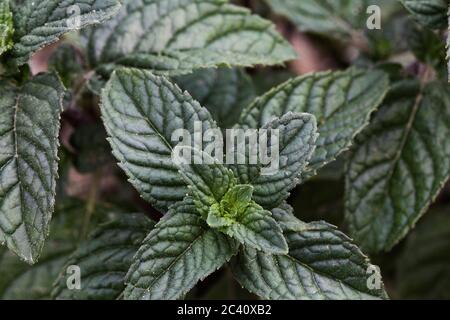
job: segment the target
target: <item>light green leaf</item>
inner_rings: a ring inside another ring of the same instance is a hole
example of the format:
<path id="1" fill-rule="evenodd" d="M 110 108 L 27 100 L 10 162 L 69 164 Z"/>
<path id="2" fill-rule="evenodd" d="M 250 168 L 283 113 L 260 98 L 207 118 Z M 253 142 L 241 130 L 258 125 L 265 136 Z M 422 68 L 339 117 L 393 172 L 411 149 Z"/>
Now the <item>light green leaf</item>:
<path id="1" fill-rule="evenodd" d="M 272 65 L 295 59 L 296 55 L 291 47 L 277 32 L 273 24 L 255 15 L 251 15 L 249 10 L 230 4 L 223 0 L 146 0 L 138 2 L 125 0 L 121 12 L 111 21 L 86 32 L 86 41 L 91 65 L 101 68 L 100 74 L 105 75 L 119 65 L 150 69 L 156 73 L 175 74 L 191 73 L 194 69 L 224 65 L 250 66 L 256 64 Z M 105 64 L 109 66 L 104 70 Z"/>
<path id="2" fill-rule="evenodd" d="M 238 244 L 221 233 L 209 228 L 197 212 L 192 200 L 188 198 L 182 202 L 175 204 L 145 239 L 137 253 L 127 276 L 127 286 L 124 293 L 125 299 L 153 300 L 158 299 L 175 299 L 179 298 L 189 291 L 198 281 L 202 280 L 224 264 L 237 252 Z"/>
<path id="3" fill-rule="evenodd" d="M 200 70 L 192 74 L 176 78 L 175 81 L 181 88 L 187 91 L 198 101 L 209 110 L 213 117 L 221 128 L 230 128 L 236 124 L 244 107 L 250 104 L 255 97 L 255 92 L 251 78 L 243 70 L 234 68 L 219 68 L 217 69 L 208 69 Z"/>
<path id="4" fill-rule="evenodd" d="M 260 206 L 253 202 L 248 205 L 243 213 L 234 218 L 236 222 L 231 224 L 222 230 L 231 237 L 234 238 L 246 246 L 268 253 L 280 254 L 284 254 L 288 252 L 288 246 L 282 232 L 281 228 L 272 217 L 270 211 L 265 210 Z"/>
<path id="5" fill-rule="evenodd" d="M 289 113 L 280 115 L 280 119 L 274 119 L 264 125 L 262 129 L 271 130 L 278 130 L 277 135 L 275 132 L 268 134 L 267 143 L 269 152 L 276 143 L 272 143 L 272 139 L 271 135 L 275 134 L 279 149 L 269 156 L 271 160 L 264 164 L 261 160 L 261 154 L 259 154 L 257 165 L 243 164 L 229 165 L 235 171 L 235 176 L 239 178 L 239 182 L 243 184 L 250 184 L 254 186 L 254 192 L 253 197 L 256 202 L 266 208 L 272 208 L 278 205 L 289 196 L 289 191 L 298 184 L 299 180 L 298 178 L 307 165 L 313 154 L 316 146 L 317 134 L 317 126 L 315 117 L 313 115 L 304 113 Z M 250 147 L 257 147 L 256 144 L 248 143 L 245 151 L 247 159 L 259 150 L 250 151 Z M 235 150 L 238 157 L 239 150 Z M 259 141 L 260 145 L 265 143 Z"/>
<path id="6" fill-rule="evenodd" d="M 57 169 L 58 165 L 57 160 L 58 139 L 64 89 L 57 76 L 49 74 L 42 74 L 25 83 L 21 89 L 5 82 L 0 82 L 0 89 L 2 93 L 0 100 L 0 243 L 4 243 L 23 259 L 29 263 L 34 263 L 39 256 L 49 231 L 49 224 L 54 207 Z"/>
<path id="7" fill-rule="evenodd" d="M 449 2 L 448 0 L 400 0 L 403 5 L 418 22 L 427 27 L 434 29 L 439 29 L 447 27 L 447 18 L 446 13 L 448 12 Z"/>
<path id="8" fill-rule="evenodd" d="M 12 48 L 13 44 L 14 44 L 12 39 L 14 31 L 13 24 L 13 18 L 11 10 L 10 12 L 9 0 L 2 0 L 0 3 L 0 56 L 6 51 Z"/>
<path id="9" fill-rule="evenodd" d="M 450 225 L 449 206 L 431 211 L 417 226 L 411 233 L 407 240 L 402 254 L 398 257 L 397 266 L 396 288 L 399 290 L 400 298 L 405 299 L 435 299 L 442 300 L 450 298 L 450 289 L 449 285 L 450 277 L 450 269 L 448 268 L 450 259 Z"/>
<path id="10" fill-rule="evenodd" d="M 0 248 L 0 299 L 49 299 L 52 286 L 60 271 L 71 252 L 76 249 L 76 247 L 82 220 L 80 217 L 84 209 L 84 205 L 77 201 L 70 200 L 59 204 L 55 212 L 55 216 L 52 222 L 51 234 L 45 246 L 39 262 L 32 266 L 21 261 L 16 255 L 4 248 Z"/>
<path id="11" fill-rule="evenodd" d="M 66 261 L 56 282 L 52 293 L 52 297 L 58 299 L 80 299 L 84 300 L 95 299 L 107 299 L 111 300 L 116 299 L 121 295 L 124 289 L 124 279 L 128 270 L 131 266 L 132 260 L 140 245 L 155 224 L 142 214 L 120 214 L 109 222 L 104 224 L 95 230 L 88 240 L 81 244 L 78 248 Z M 77 265 L 81 269 L 82 285 L 81 290 L 68 290 L 67 283 L 68 274 L 66 273 L 67 267 L 73 265 Z"/>
<path id="12" fill-rule="evenodd" d="M 71 0 L 67 1 L 49 0 L 12 0 L 11 7 L 13 12 L 15 33 L 14 36 L 15 43 L 13 51 L 13 57 L 15 64 L 20 65 L 27 63 L 30 56 L 41 48 L 55 42 L 64 34 L 73 30 L 77 30 L 89 25 L 102 22 L 110 18 L 117 13 L 120 7 L 120 0 Z"/>
<path id="13" fill-rule="evenodd" d="M 188 186 L 189 192 L 193 199 L 199 213 L 206 219 L 211 206 L 219 203 L 231 188 L 237 183 L 232 171 L 223 166 L 217 159 L 213 158 L 206 153 L 190 147 L 183 147 L 178 150 L 191 154 L 191 160 L 186 163 L 177 164 L 180 168 L 180 174 Z M 194 164 L 198 162 L 199 164 Z"/>
<path id="14" fill-rule="evenodd" d="M 179 141 L 173 141 L 172 136 L 177 130 L 186 129 L 193 137 L 195 122 L 201 122 L 199 131 L 203 132 L 216 126 L 208 111 L 188 95 L 164 78 L 155 76 L 148 71 L 133 69 L 121 69 L 114 73 L 102 94 L 102 116 L 109 135 L 113 152 L 135 187 L 143 198 L 162 210 L 166 210 L 170 205 L 182 200 L 187 192 L 187 186 L 178 172 L 178 168 L 172 160 L 172 151 Z"/>
<path id="15" fill-rule="evenodd" d="M 392 248 L 415 224 L 438 194 L 450 175 L 450 144 L 448 138 L 450 134 L 450 90 L 447 85 L 437 82 L 430 83 L 421 91 L 419 84 L 416 80 L 405 80 L 395 84 L 389 96 L 375 116 L 371 124 L 357 139 L 355 147 L 349 158 L 346 179 L 346 218 L 351 236 L 367 251 L 376 252 Z"/>
<path id="16" fill-rule="evenodd" d="M 305 112 L 316 116 L 319 136 L 316 142 L 316 148 L 307 168 L 302 175 L 303 180 L 313 175 L 315 171 L 332 161 L 351 146 L 354 136 L 362 130 L 368 123 L 370 115 L 382 101 L 388 89 L 388 78 L 383 72 L 352 69 L 345 71 L 314 73 L 291 80 L 273 89 L 258 99 L 244 111 L 239 124 L 244 128 L 260 128 L 274 119 L 280 117 L 289 112 Z"/>
<path id="17" fill-rule="evenodd" d="M 351 240 L 333 226 L 323 222 L 304 223 L 295 219 L 289 210 L 280 208 L 273 211 L 274 215 L 281 222 L 289 247 L 289 253 L 282 255 L 272 255 L 246 247 L 234 258 L 231 263 L 233 272 L 237 280 L 250 291 L 265 299 L 370 299 L 387 298 L 381 281 L 372 283 L 375 285 L 379 284 L 379 288 L 369 289 L 368 284 L 373 285 L 369 278 L 374 273 L 368 273 L 369 268 L 374 268 L 369 261 L 351 241 Z"/>

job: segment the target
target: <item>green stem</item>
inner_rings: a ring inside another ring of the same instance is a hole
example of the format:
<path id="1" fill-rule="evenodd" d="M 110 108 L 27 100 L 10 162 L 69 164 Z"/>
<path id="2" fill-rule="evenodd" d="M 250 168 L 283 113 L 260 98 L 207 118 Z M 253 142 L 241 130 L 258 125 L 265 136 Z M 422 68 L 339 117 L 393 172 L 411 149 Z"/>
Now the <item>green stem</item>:
<path id="1" fill-rule="evenodd" d="M 81 239 L 86 239 L 89 232 L 90 224 L 92 216 L 95 210 L 97 199 L 97 198 L 99 183 L 101 175 L 100 171 L 96 171 L 94 174 L 93 180 L 92 180 L 88 196 L 86 207 L 81 235 Z"/>

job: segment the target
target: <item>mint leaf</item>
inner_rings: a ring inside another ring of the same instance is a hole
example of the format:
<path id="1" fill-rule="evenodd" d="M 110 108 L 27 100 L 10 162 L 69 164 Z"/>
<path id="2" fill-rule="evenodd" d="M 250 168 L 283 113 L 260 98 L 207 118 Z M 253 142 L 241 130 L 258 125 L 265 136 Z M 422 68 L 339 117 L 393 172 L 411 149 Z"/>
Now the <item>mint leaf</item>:
<path id="1" fill-rule="evenodd" d="M 53 298 L 60 299 L 117 299 L 122 293 L 124 289 L 124 279 L 131 264 L 132 260 L 140 245 L 155 224 L 142 214 L 122 214 L 116 216 L 113 220 L 102 225 L 94 231 L 87 241 L 83 242 L 73 254 L 67 259 L 55 284 L 52 294 Z M 81 290 L 69 290 L 67 287 L 67 267 L 73 265 L 77 265 L 80 269 L 82 273 L 82 286 Z"/>
<path id="2" fill-rule="evenodd" d="M 203 164 L 188 163 L 182 164 L 178 164 L 180 167 L 180 173 L 187 185 L 199 213 L 206 219 L 208 215 L 211 206 L 219 202 L 236 183 L 236 180 L 232 171 L 223 166 L 218 160 L 211 157 L 207 154 L 196 149 L 188 147 L 178 149 L 183 152 L 190 152 L 192 156 L 192 162 L 197 161 Z"/>
<path id="3" fill-rule="evenodd" d="M 49 224 L 54 207 L 57 169 L 57 156 L 60 114 L 62 110 L 62 102 L 64 89 L 57 76 L 50 74 L 42 74 L 28 81 L 20 89 L 4 81 L 0 82 L 1 95 L 0 100 L 0 243 L 4 243 L 23 259 L 29 263 L 34 263 L 39 256 L 49 231 Z"/>
<path id="4" fill-rule="evenodd" d="M 172 141 L 172 135 L 176 130 L 185 129 L 193 135 L 195 122 L 200 120 L 203 132 L 216 126 L 208 111 L 191 98 L 188 93 L 184 93 L 176 86 L 164 78 L 155 76 L 148 71 L 133 69 L 122 69 L 115 72 L 102 93 L 102 116 L 109 135 L 113 152 L 135 187 L 144 199 L 150 202 L 158 208 L 165 211 L 171 205 L 183 199 L 187 192 L 187 186 L 178 172 L 178 168 L 172 160 L 172 151 L 179 141 Z"/>
<path id="5" fill-rule="evenodd" d="M 12 48 L 13 44 L 13 40 L 12 39 L 14 31 L 13 25 L 13 21 L 12 12 L 10 11 L 9 0 L 5 0 L 0 3 L 0 56 L 6 51 Z"/>
<path id="6" fill-rule="evenodd" d="M 232 5 L 222 0 L 155 0 L 136 3 L 129 0 L 125 0 L 121 11 L 112 21 L 85 32 L 90 64 L 100 68 L 100 74 L 105 75 L 118 66 L 125 66 L 149 69 L 157 73 L 174 74 L 190 73 L 194 69 L 224 65 L 250 66 L 256 64 L 272 65 L 296 58 L 296 54 L 286 41 L 276 31 L 274 25 L 270 22 L 250 13 L 247 9 Z"/>
<path id="7" fill-rule="evenodd" d="M 13 57 L 15 64 L 20 65 L 26 64 L 30 56 L 41 48 L 55 42 L 64 34 L 70 31 L 80 29 L 86 26 L 102 22 L 110 18 L 117 13 L 120 7 L 120 2 L 117 0 L 72 0 L 68 1 L 48 0 L 34 1 L 36 0 L 15 0 L 11 2 L 14 19 L 14 29 L 15 27 Z"/>
<path id="8" fill-rule="evenodd" d="M 187 91 L 198 101 L 209 110 L 211 114 L 221 128 L 230 128 L 236 124 L 242 111 L 255 97 L 255 90 L 253 86 L 252 80 L 243 70 L 235 68 L 219 68 L 217 69 L 209 69 L 199 70 L 192 74 L 179 77 L 174 80 L 181 88 Z"/>
<path id="9" fill-rule="evenodd" d="M 280 227 L 272 217 L 270 211 L 265 210 L 260 206 L 253 202 L 251 202 L 241 214 L 234 218 L 236 222 L 223 229 L 223 231 L 231 237 L 234 238 L 246 246 L 268 253 L 280 254 L 284 254 L 288 252 L 288 247 L 282 231 Z"/>
<path id="10" fill-rule="evenodd" d="M 295 219 L 287 209 L 276 209 L 275 216 L 283 222 L 284 233 L 289 246 L 289 253 L 280 255 L 269 254 L 246 247 L 231 261 L 233 273 L 240 284 L 252 292 L 265 299 L 368 299 L 387 298 L 380 281 L 380 289 L 369 289 L 368 284 L 369 275 L 366 270 L 371 266 L 367 257 L 352 243 L 350 239 L 340 232 L 333 226 L 323 222 L 304 223 L 299 221 L 295 224 Z"/>
<path id="11" fill-rule="evenodd" d="M 450 132 L 450 93 L 447 85 L 437 82 L 430 83 L 422 90 L 416 80 L 405 80 L 395 84 L 383 105 L 374 117 L 372 123 L 357 139 L 356 144 L 349 158 L 346 179 L 346 218 L 351 237 L 367 251 L 376 252 L 389 249 L 402 239 L 424 213 L 440 191 L 450 174 L 450 146 L 448 140 Z"/>
<path id="12" fill-rule="evenodd" d="M 371 4 L 369 0 L 355 1 L 308 0 L 298 1 L 296 0 L 266 0 L 274 12 L 287 17 L 302 31 L 308 31 L 334 37 L 339 39 L 350 40 L 354 33 L 365 30 L 367 17 L 366 11 L 367 7 Z"/>
<path id="13" fill-rule="evenodd" d="M 256 202 L 266 208 L 272 208 L 278 205 L 289 196 L 289 191 L 299 182 L 298 178 L 307 165 L 314 151 L 317 137 L 317 126 L 315 116 L 303 113 L 301 114 L 288 112 L 287 114 L 283 114 L 280 119 L 275 119 L 264 125 L 262 129 L 271 130 L 279 130 L 278 133 L 279 144 L 277 152 L 278 159 L 272 158 L 274 163 L 262 164 L 260 154 L 258 158 L 259 165 L 241 164 L 230 165 L 239 179 L 239 183 L 254 185 L 254 193 L 253 197 Z M 268 136 L 268 150 L 271 150 L 272 144 L 272 140 Z M 251 145 L 249 143 L 246 148 L 247 158 L 250 152 Z"/>
<path id="14" fill-rule="evenodd" d="M 187 198 L 182 202 L 175 204 L 150 233 L 144 241 L 136 256 L 127 276 L 127 286 L 124 293 L 125 299 L 153 300 L 158 299 L 175 299 L 179 298 L 189 291 L 197 282 L 204 279 L 230 259 L 237 252 L 238 244 L 219 232 L 209 228 L 199 215 L 192 200 Z"/>
<path id="15" fill-rule="evenodd" d="M 351 146 L 354 136 L 362 130 L 368 123 L 370 114 L 376 109 L 383 99 L 388 89 L 388 77 L 381 71 L 367 71 L 353 68 L 345 71 L 315 73 L 290 80 L 265 94 L 244 110 L 243 114 L 239 123 L 244 128 L 260 128 L 274 119 L 290 112 L 300 113 L 305 112 L 316 116 L 319 136 L 316 142 L 316 149 L 310 160 L 306 171 L 302 175 L 303 180 L 312 176 L 314 172 L 333 160 Z"/>
<path id="16" fill-rule="evenodd" d="M 402 299 L 450 299 L 450 290 L 447 284 L 450 276 L 450 271 L 448 266 L 450 247 L 450 218 L 448 215 L 448 206 L 444 206 L 430 211 L 411 233 L 407 239 L 403 251 L 397 259 L 397 271 L 396 286 Z"/>
<path id="17" fill-rule="evenodd" d="M 35 265 L 31 266 L 20 260 L 16 255 L 4 248 L 0 248 L 0 298 L 5 300 L 18 299 L 25 299 L 29 300 L 42 299 L 49 299 L 53 283 L 68 257 L 76 247 L 79 236 L 79 230 L 82 226 L 82 219 L 79 218 L 84 209 L 84 205 L 78 201 L 68 200 L 58 204 L 51 225 L 52 231 L 39 260 Z"/>
<path id="18" fill-rule="evenodd" d="M 259 250 L 278 253 L 287 252 L 287 246 L 281 230 L 269 212 L 265 210 L 252 200 L 253 186 L 249 185 L 236 185 L 236 180 L 232 172 L 219 163 L 207 158 L 208 162 L 214 164 L 187 164 L 181 165 L 181 174 L 191 190 L 197 210 L 207 222 L 210 227 L 215 228 L 244 244 L 251 246 Z M 204 153 L 190 148 L 196 157 L 209 157 Z"/>
<path id="19" fill-rule="evenodd" d="M 447 18 L 446 14 L 448 10 L 449 4 L 448 0 L 400 0 L 403 5 L 418 22 L 427 27 L 434 29 L 441 29 L 447 27 Z"/>

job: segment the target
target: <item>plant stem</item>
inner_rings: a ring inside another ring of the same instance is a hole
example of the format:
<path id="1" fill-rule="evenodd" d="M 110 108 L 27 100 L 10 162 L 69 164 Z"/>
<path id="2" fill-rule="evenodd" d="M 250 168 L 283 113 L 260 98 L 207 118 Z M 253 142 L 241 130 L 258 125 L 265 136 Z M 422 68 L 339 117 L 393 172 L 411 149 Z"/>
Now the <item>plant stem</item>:
<path id="1" fill-rule="evenodd" d="M 89 191 L 86 207 L 81 235 L 81 239 L 86 239 L 87 236 L 89 232 L 90 222 L 93 214 L 95 210 L 97 198 L 99 182 L 100 181 L 101 173 L 100 171 L 96 171 L 94 174 Z"/>

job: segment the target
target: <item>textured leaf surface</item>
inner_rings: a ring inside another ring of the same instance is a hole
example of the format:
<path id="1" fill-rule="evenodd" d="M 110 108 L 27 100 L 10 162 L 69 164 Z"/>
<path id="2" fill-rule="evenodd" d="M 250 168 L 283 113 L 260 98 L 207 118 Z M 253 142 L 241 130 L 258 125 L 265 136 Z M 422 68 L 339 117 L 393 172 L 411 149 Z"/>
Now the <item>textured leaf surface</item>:
<path id="1" fill-rule="evenodd" d="M 57 155 L 60 115 L 62 108 L 62 101 L 64 90 L 58 78 L 54 75 L 47 74 L 37 76 L 28 82 L 21 88 L 17 88 L 5 82 L 0 82 L 0 89 L 2 93 L 0 100 L 0 242 L 5 244 L 23 259 L 30 263 L 35 262 L 39 255 L 49 231 L 49 225 L 54 205 L 57 169 Z"/>
<path id="2" fill-rule="evenodd" d="M 86 300 L 95 299 L 116 299 L 120 296 L 124 289 L 124 278 L 140 245 L 155 224 L 142 214 L 121 214 L 111 221 L 101 226 L 95 230 L 89 239 L 80 245 L 76 251 L 69 257 L 61 271 L 52 293 L 53 298 L 60 299 L 81 299 Z M 71 265 L 76 265 L 80 267 L 81 273 L 81 290 L 71 290 L 67 289 L 67 279 L 66 268 Z"/>
<path id="3" fill-rule="evenodd" d="M 346 218 L 351 236 L 367 250 L 374 252 L 391 248 L 411 229 L 437 195 L 450 173 L 450 146 L 448 138 L 450 131 L 450 93 L 446 84 L 436 82 L 430 83 L 421 93 L 418 82 L 406 80 L 398 83 L 394 86 L 389 96 L 375 116 L 369 127 L 358 137 L 355 148 L 350 156 L 346 178 Z"/>
<path id="4" fill-rule="evenodd" d="M 352 1 L 344 0 L 304 0 L 300 1 L 296 0 L 265 0 L 275 12 L 288 18 L 302 31 L 308 31 L 322 34 L 328 36 L 333 36 L 342 39 L 349 40 L 355 32 L 365 30 L 367 17 L 366 10 L 371 3 L 367 0 Z"/>
<path id="5" fill-rule="evenodd" d="M 270 212 L 266 210 L 254 203 L 251 203 L 246 209 L 242 215 L 238 218 L 236 223 L 232 224 L 224 230 L 228 235 L 237 240 L 246 246 L 268 253 L 283 254 L 288 252 L 288 247 L 280 227 L 272 217 Z"/>
<path id="6" fill-rule="evenodd" d="M 14 30 L 13 25 L 12 12 L 10 11 L 9 0 L 3 0 L 0 4 L 0 56 L 6 51 L 12 48 L 13 44 L 12 38 Z"/>
<path id="7" fill-rule="evenodd" d="M 445 207 L 440 209 L 430 212 L 411 234 L 406 241 L 406 245 L 402 254 L 398 260 L 397 283 L 401 299 L 450 299 L 450 270 L 448 267 L 450 259 L 450 221 L 449 208 Z"/>
<path id="8" fill-rule="evenodd" d="M 384 73 L 377 71 L 368 71 L 356 69 L 350 69 L 344 72 L 334 72 L 316 73 L 300 77 L 289 81 L 270 91 L 258 99 L 244 111 L 239 124 L 245 128 L 260 128 L 275 118 L 280 117 L 288 112 L 294 112 L 299 113 L 304 112 L 312 114 L 316 117 L 319 136 L 316 142 L 316 148 L 307 168 L 310 172 L 303 174 L 310 177 L 314 172 L 333 160 L 341 153 L 349 148 L 355 135 L 359 132 L 368 124 L 369 116 L 380 104 L 388 89 L 388 78 Z"/>
<path id="9" fill-rule="evenodd" d="M 232 171 L 223 166 L 217 159 L 211 157 L 207 154 L 196 149 L 194 149 L 189 147 L 180 149 L 183 151 L 191 152 L 192 158 L 190 163 L 180 164 L 180 173 L 184 180 L 188 186 L 190 194 L 193 198 L 198 212 L 206 219 L 211 206 L 221 201 L 231 187 L 232 187 L 237 183 Z M 197 160 L 203 164 L 191 163 Z"/>
<path id="10" fill-rule="evenodd" d="M 76 247 L 82 220 L 79 216 L 83 213 L 84 207 L 77 201 L 67 201 L 58 205 L 58 207 L 55 211 L 55 216 L 52 221 L 51 234 L 45 246 L 39 262 L 32 266 L 21 261 L 16 255 L 4 248 L 0 248 L 0 299 L 49 299 L 53 283 L 68 257 Z"/>
<path id="11" fill-rule="evenodd" d="M 296 58 L 294 51 L 289 45 L 276 31 L 272 23 L 250 13 L 247 9 L 232 5 L 222 0 L 146 0 L 137 2 L 129 0 L 124 0 L 121 12 L 112 20 L 86 33 L 87 46 L 91 65 L 96 66 L 111 64 L 110 69 L 118 65 L 151 69 L 156 72 L 171 73 L 189 73 L 196 68 L 227 64 L 246 66 L 257 64 L 273 65 Z"/>
<path id="12" fill-rule="evenodd" d="M 178 168 L 172 160 L 172 152 L 178 140 L 172 142 L 172 136 L 177 129 L 185 129 L 193 135 L 195 122 L 200 121 L 202 126 L 198 128 L 204 132 L 210 128 L 216 128 L 209 112 L 187 94 L 164 78 L 155 76 L 146 71 L 134 69 L 123 69 L 116 72 L 112 77 L 102 94 L 102 113 L 104 122 L 109 135 L 114 154 L 129 177 L 131 182 L 140 193 L 143 198 L 164 211 L 172 204 L 183 199 L 187 191 L 187 186 L 178 172 Z"/>
<path id="13" fill-rule="evenodd" d="M 435 29 L 443 28 L 447 27 L 447 18 L 446 13 L 448 12 L 449 2 L 448 0 L 400 0 L 404 6 L 412 15 L 418 22 L 427 27 Z"/>
<path id="14" fill-rule="evenodd" d="M 15 34 L 14 35 L 15 43 L 13 51 L 13 57 L 17 65 L 21 65 L 26 63 L 31 55 L 41 48 L 58 40 L 64 33 L 107 20 L 117 13 L 120 7 L 120 2 L 117 0 L 70 0 L 66 1 L 52 0 L 15 0 L 11 2 L 14 19 Z"/>
<path id="15" fill-rule="evenodd" d="M 175 81 L 181 88 L 187 91 L 198 101 L 209 110 L 213 117 L 221 128 L 232 128 L 237 122 L 243 109 L 255 98 L 255 92 L 251 78 L 242 69 L 222 68 L 210 69 L 200 70 L 192 74 L 176 78 Z"/>
<path id="16" fill-rule="evenodd" d="M 127 276 L 128 282 L 124 295 L 125 299 L 141 299 L 146 300 L 153 299 L 177 299 L 186 293 L 199 281 L 204 279 L 230 259 L 237 252 L 238 244 L 219 232 L 209 228 L 196 211 L 195 204 L 188 198 L 182 202 L 174 205 L 144 241 L 136 256 Z"/>
<path id="17" fill-rule="evenodd" d="M 272 208 L 278 205 L 289 196 L 289 191 L 299 182 L 298 178 L 307 165 L 314 152 L 317 136 L 317 126 L 315 117 L 309 114 L 303 113 L 293 113 L 289 112 L 286 114 L 282 114 L 280 119 L 275 119 L 264 125 L 262 129 L 273 130 L 278 130 L 279 147 L 278 152 L 278 168 L 272 167 L 272 163 L 266 164 L 262 164 L 260 155 L 258 165 L 231 165 L 230 167 L 235 171 L 235 175 L 239 178 L 240 183 L 254 185 L 254 190 L 253 197 L 256 202 L 266 208 Z M 267 138 L 269 151 L 272 145 L 271 138 Z M 247 157 L 250 152 L 249 145 L 246 149 Z M 263 169 L 268 170 L 263 172 Z"/>
<path id="18" fill-rule="evenodd" d="M 250 291 L 266 299 L 370 299 L 385 298 L 384 288 L 369 290 L 367 284 L 368 277 L 367 270 L 370 265 L 369 261 L 353 243 L 333 226 L 323 222 L 304 223 L 299 221 L 284 209 L 275 209 L 274 214 L 283 226 L 285 235 L 289 245 L 289 253 L 285 255 L 270 255 L 245 247 L 232 261 L 233 273 L 238 281 Z"/>

